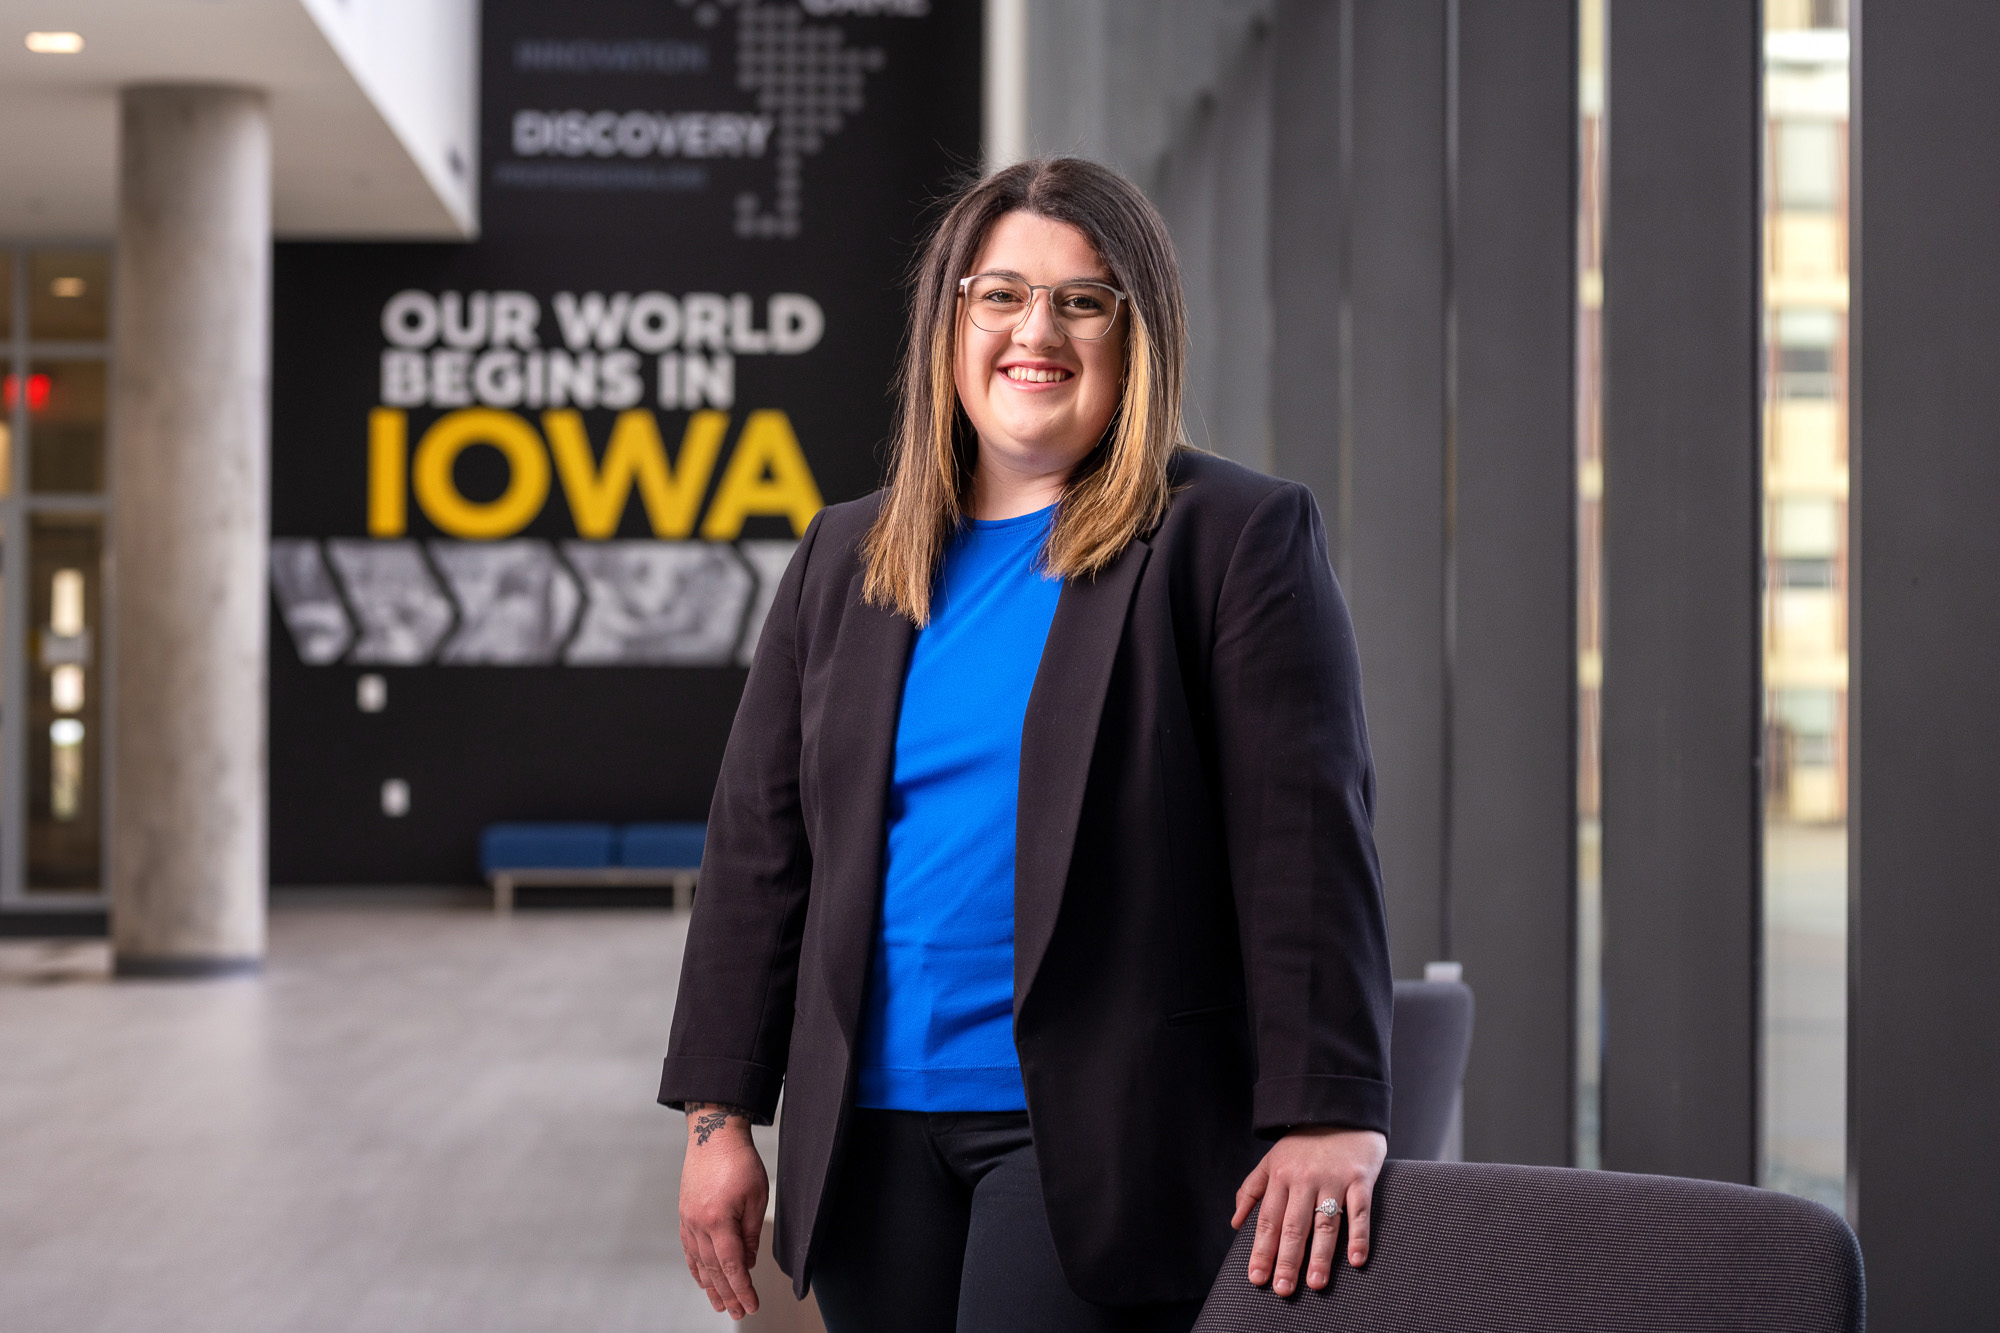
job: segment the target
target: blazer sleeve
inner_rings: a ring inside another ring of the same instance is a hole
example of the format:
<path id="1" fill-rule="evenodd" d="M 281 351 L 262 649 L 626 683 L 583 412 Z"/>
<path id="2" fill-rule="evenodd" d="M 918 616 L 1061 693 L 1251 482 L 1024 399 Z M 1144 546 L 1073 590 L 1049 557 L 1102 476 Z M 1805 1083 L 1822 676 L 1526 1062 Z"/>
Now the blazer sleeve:
<path id="1" fill-rule="evenodd" d="M 725 751 L 710 814 L 699 884 L 683 960 L 678 994 L 658 1101 L 677 1110 L 689 1102 L 716 1102 L 746 1108 L 755 1124 L 772 1123 L 785 1073 L 812 861 L 800 796 L 801 714 L 799 616 L 805 573 L 821 522 L 816 515 L 782 577 L 763 627 Z"/>
<path id="2" fill-rule="evenodd" d="M 1226 846 L 1242 941 L 1257 1071 L 1252 1112 L 1257 1133 L 1271 1138 L 1299 1125 L 1335 1125 L 1389 1131 L 1389 1032 L 1393 995 L 1379 867 L 1372 836 L 1373 774 L 1363 713 L 1358 660 L 1351 622 L 1333 576 L 1320 517 L 1309 491 L 1289 482 L 1260 501 L 1239 535 L 1218 596 L 1211 676 Z"/>

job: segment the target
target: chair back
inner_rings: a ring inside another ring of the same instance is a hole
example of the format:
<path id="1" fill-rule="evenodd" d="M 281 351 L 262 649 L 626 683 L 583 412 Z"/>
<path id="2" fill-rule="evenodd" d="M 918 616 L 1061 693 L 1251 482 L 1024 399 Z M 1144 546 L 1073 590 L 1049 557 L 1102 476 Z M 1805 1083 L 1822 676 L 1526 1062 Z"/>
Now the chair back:
<path id="1" fill-rule="evenodd" d="M 1473 998 L 1470 988 L 1460 981 L 1404 981 L 1395 982 L 1390 1056 L 1392 1095 L 1389 1155 L 1394 1158 L 1436 1160 L 1443 1155 L 1462 1086 L 1472 1036 Z"/>
<path id="2" fill-rule="evenodd" d="M 1245 1279 L 1253 1225 L 1242 1227 L 1195 1327 L 1196 1333 L 1332 1333 L 1336 1330 L 1379 1330 L 1385 1333 L 1583 1333 L 1861 1333 L 1865 1301 L 1862 1259 L 1855 1237 L 1840 1217 L 1819 1204 L 1779 1193 L 1708 1181 L 1543 1167 L 1391 1160 L 1380 1177 L 1373 1205 L 1371 1257 L 1361 1270 L 1338 1260 L 1329 1287 L 1281 1298 Z"/>

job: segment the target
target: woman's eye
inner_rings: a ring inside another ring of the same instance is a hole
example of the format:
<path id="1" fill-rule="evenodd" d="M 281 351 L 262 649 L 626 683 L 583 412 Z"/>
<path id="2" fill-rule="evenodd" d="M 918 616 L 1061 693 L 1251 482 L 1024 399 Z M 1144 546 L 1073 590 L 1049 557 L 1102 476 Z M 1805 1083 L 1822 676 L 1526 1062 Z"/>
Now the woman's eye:
<path id="1" fill-rule="evenodd" d="M 990 304 L 1019 304 L 1021 299 L 1017 293 L 1003 289 L 988 293 L 983 299 Z"/>
<path id="2" fill-rule="evenodd" d="M 1104 307 L 1102 301 L 1095 296 L 1084 294 L 1074 294 L 1064 298 L 1063 309 L 1078 314 L 1092 314 L 1101 313 Z"/>

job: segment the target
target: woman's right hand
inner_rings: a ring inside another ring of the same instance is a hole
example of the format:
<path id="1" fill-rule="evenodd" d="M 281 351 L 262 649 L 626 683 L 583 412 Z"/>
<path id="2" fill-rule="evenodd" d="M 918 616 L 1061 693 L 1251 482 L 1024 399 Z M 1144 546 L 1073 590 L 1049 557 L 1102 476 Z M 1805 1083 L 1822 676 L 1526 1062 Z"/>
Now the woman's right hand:
<path id="1" fill-rule="evenodd" d="M 741 1108 L 714 1103 L 686 1104 L 688 1138 L 682 1174 L 679 1205 L 681 1241 L 690 1272 L 707 1293 L 714 1309 L 737 1319 L 756 1312 L 760 1305 L 748 1272 L 756 1262 L 768 1195 L 768 1175 L 751 1139 L 749 1114 Z"/>

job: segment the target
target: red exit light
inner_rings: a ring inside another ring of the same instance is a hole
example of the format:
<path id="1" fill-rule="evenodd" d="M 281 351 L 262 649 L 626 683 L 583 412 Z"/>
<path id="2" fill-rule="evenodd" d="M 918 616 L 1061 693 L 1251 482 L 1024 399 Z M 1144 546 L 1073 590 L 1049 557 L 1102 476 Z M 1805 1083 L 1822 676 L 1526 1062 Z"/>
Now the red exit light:
<path id="1" fill-rule="evenodd" d="M 51 377 L 45 373 L 31 373 L 27 378 L 27 405 L 31 411 L 39 412 L 47 408 L 51 391 Z M 16 406 L 19 395 L 18 376 L 8 373 L 0 383 L 0 400 L 6 410 L 11 410 Z"/>

